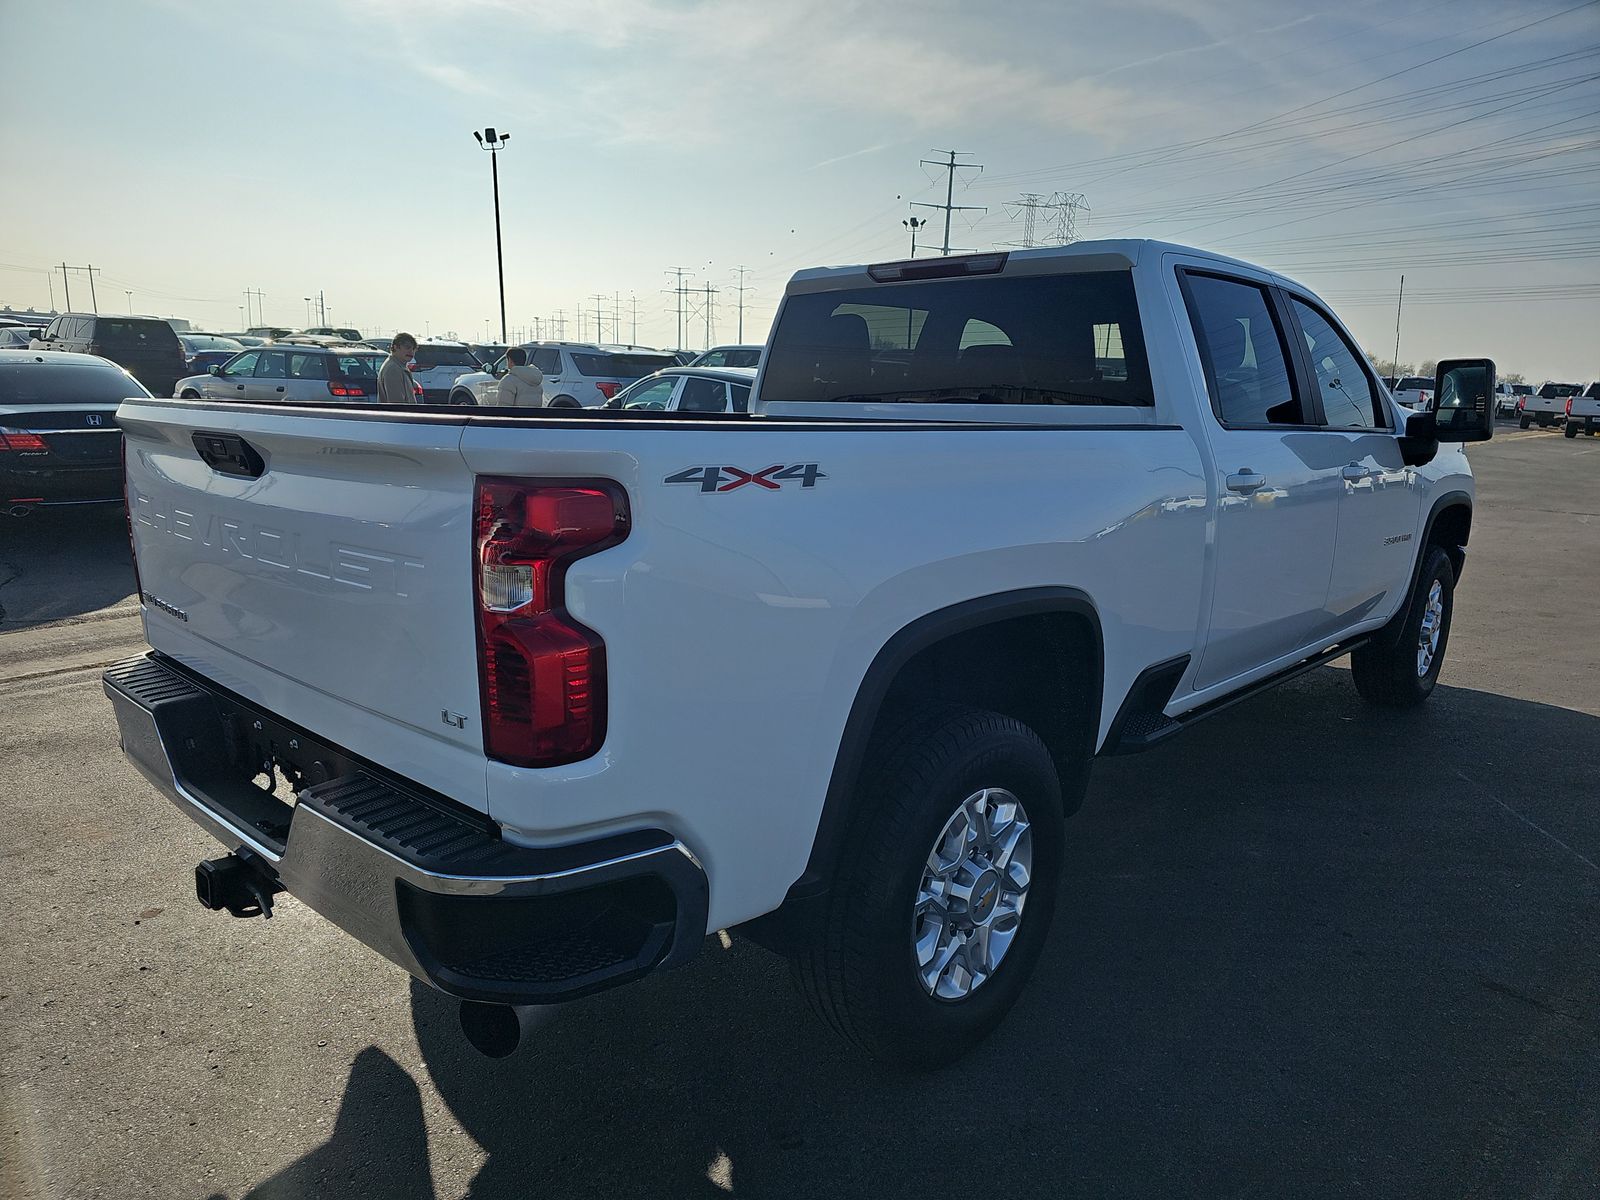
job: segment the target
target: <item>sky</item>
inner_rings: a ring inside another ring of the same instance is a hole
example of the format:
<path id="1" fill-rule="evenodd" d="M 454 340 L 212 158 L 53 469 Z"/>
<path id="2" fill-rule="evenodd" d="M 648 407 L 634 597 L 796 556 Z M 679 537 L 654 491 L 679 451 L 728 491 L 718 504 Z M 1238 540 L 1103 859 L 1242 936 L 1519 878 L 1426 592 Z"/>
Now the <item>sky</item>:
<path id="1" fill-rule="evenodd" d="M 61 264 L 91 265 L 100 308 L 177 316 L 219 331 L 256 323 L 308 324 L 307 295 L 323 294 L 330 324 L 476 338 L 499 333 L 491 165 L 471 132 L 491 125 L 512 135 L 498 165 L 510 330 L 593 337 L 598 294 L 606 339 L 679 345 L 675 267 L 696 292 L 681 345 L 704 346 L 709 285 L 715 342 L 739 341 L 738 268 L 744 267 L 743 341 L 762 341 L 789 275 L 806 266 L 902 259 L 911 247 L 906 217 L 928 217 L 919 253 L 938 252 L 943 214 L 910 204 L 943 202 L 947 173 L 920 161 L 958 150 L 951 245 L 978 250 L 1024 241 L 1023 195 L 1079 194 L 1078 238 L 1157 237 L 1225 252 L 1284 272 L 1325 297 L 1370 351 L 1392 356 L 1400 276 L 1405 275 L 1400 361 L 1483 355 L 1534 381 L 1600 379 L 1600 1 L 1360 0 L 1128 0 L 1122 3 L 848 3 L 830 0 L 325 0 L 268 4 L 216 0 L 0 0 L 0 305 L 63 306 Z M 74 308 L 87 308 L 88 275 L 68 272 Z M 1053 230 L 1049 210 L 1035 218 L 1037 239 Z"/>

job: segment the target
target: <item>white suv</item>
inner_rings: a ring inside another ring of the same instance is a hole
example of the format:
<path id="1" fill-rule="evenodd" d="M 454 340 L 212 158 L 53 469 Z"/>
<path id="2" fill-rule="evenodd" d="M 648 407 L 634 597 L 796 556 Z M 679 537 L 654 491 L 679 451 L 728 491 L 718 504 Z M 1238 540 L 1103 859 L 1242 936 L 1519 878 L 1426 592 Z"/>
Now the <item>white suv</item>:
<path id="1" fill-rule="evenodd" d="M 678 365 L 674 354 L 637 347 L 564 342 L 523 344 L 531 364 L 544 375 L 543 390 L 547 407 L 600 407 L 631 383 L 660 370 Z M 486 370 L 460 376 L 455 380 L 447 401 L 452 405 L 495 404 L 500 378 L 505 372 L 505 360 L 503 355 Z"/>
<path id="2" fill-rule="evenodd" d="M 438 404 L 452 402 L 451 395 L 457 380 L 462 376 L 482 371 L 482 365 L 464 342 L 426 341 L 419 344 L 408 369 L 422 390 L 425 403 Z"/>

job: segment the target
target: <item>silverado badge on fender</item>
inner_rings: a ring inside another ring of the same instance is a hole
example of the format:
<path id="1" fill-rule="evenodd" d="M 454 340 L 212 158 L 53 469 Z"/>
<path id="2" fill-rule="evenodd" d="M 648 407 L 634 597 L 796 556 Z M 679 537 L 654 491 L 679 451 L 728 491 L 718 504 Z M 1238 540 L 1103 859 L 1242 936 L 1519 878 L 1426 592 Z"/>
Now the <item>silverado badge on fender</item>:
<path id="1" fill-rule="evenodd" d="M 781 490 L 783 482 L 798 480 L 802 488 L 813 488 L 819 479 L 828 478 L 816 463 L 789 465 L 777 464 L 758 471 L 750 472 L 734 467 L 697 466 L 684 469 L 666 477 L 664 484 L 697 484 L 703 493 L 729 492 L 751 484 L 767 490 Z"/>

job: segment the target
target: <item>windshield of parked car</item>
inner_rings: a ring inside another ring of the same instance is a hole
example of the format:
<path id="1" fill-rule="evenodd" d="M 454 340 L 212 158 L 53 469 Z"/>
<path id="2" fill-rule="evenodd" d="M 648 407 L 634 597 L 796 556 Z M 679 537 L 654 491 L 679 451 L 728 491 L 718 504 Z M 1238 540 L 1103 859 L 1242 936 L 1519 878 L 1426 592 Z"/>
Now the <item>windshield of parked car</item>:
<path id="1" fill-rule="evenodd" d="M 87 403 L 115 403 L 129 397 L 147 397 L 152 394 L 125 371 L 108 365 L 86 361 L 82 364 L 53 362 L 45 364 L 26 362 L 0 365 L 0 405 L 67 405 Z"/>
<path id="2" fill-rule="evenodd" d="M 187 352 L 192 353 L 219 351 L 236 352 L 244 348 L 242 343 L 231 338 L 203 335 L 180 335 L 179 339 Z"/>
<path id="3" fill-rule="evenodd" d="M 875 402 L 1042 404 L 1148 406 L 1154 402 L 1131 274 L 1125 270 L 1052 276 L 961 278 L 789 296 L 768 348 L 762 398 L 777 402 L 871 401 Z"/>

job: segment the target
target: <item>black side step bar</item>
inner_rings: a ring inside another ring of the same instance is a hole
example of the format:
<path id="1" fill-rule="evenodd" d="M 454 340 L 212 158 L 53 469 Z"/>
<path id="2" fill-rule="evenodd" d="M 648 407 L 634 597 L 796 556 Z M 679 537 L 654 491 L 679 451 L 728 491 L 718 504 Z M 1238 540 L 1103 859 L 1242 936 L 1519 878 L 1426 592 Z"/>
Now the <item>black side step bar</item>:
<path id="1" fill-rule="evenodd" d="M 1149 666 L 1137 678 L 1115 719 L 1101 753 L 1105 755 L 1122 755 L 1142 752 L 1191 725 L 1295 677 L 1343 656 L 1370 640 L 1375 635 L 1367 634 L 1335 645 L 1228 694 L 1174 717 L 1166 716 L 1164 710 L 1189 661 L 1188 655 Z"/>

